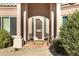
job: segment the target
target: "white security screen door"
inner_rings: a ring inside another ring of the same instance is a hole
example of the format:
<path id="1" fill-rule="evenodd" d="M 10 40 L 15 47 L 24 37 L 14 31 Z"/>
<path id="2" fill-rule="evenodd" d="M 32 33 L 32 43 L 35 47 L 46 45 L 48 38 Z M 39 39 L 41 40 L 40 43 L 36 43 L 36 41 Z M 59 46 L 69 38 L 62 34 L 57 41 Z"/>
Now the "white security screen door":
<path id="1" fill-rule="evenodd" d="M 40 19 L 36 19 L 36 29 L 35 27 L 36 31 L 36 36 L 38 39 L 42 39 L 42 21 Z"/>
<path id="2" fill-rule="evenodd" d="M 38 17 L 34 17 L 34 40 L 44 40 L 44 18 Z"/>

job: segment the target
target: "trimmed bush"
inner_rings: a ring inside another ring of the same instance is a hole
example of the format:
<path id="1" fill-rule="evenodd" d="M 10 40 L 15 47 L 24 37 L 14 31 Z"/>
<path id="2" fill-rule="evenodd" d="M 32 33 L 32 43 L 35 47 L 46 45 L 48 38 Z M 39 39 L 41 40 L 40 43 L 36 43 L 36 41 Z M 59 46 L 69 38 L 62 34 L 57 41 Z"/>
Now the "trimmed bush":
<path id="1" fill-rule="evenodd" d="M 2 29 L 0 29 L 0 48 L 5 48 L 11 46 L 13 44 L 13 40 L 10 35 L 6 30 Z"/>
<path id="2" fill-rule="evenodd" d="M 79 11 L 76 10 L 73 14 L 68 16 L 67 22 L 62 26 L 60 30 L 61 30 L 59 37 L 59 40 L 61 44 L 59 45 L 64 48 L 68 55 L 73 56 L 78 56 L 79 54 Z M 61 51 L 62 53 L 62 50 Z"/>
<path id="3" fill-rule="evenodd" d="M 58 56 L 59 54 L 60 56 L 63 55 L 61 56 L 68 55 L 63 47 L 60 46 L 61 44 L 60 40 L 58 40 L 54 39 L 52 42 L 52 43 L 49 48 L 50 52 L 54 55 Z"/>

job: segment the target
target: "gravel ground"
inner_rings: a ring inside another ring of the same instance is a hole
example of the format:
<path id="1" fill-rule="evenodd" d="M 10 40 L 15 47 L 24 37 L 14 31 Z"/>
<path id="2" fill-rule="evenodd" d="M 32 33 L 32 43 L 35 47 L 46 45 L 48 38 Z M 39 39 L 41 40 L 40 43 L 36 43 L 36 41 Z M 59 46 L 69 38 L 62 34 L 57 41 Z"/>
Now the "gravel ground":
<path id="1" fill-rule="evenodd" d="M 11 47 L 8 48 L 0 49 L 0 56 L 53 56 L 50 52 L 48 48 L 23 48 L 16 51 L 16 50 Z"/>

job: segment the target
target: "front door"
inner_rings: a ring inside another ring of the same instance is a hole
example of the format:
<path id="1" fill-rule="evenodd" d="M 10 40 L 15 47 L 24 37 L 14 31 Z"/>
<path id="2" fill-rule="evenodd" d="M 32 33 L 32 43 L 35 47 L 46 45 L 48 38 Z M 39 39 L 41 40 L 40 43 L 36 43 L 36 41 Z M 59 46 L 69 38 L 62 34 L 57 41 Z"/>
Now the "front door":
<path id="1" fill-rule="evenodd" d="M 34 40 L 43 40 L 44 38 L 44 23 L 43 18 L 35 18 L 34 21 Z"/>
<path id="2" fill-rule="evenodd" d="M 42 21 L 40 19 L 36 19 L 36 36 L 38 39 L 42 39 Z"/>

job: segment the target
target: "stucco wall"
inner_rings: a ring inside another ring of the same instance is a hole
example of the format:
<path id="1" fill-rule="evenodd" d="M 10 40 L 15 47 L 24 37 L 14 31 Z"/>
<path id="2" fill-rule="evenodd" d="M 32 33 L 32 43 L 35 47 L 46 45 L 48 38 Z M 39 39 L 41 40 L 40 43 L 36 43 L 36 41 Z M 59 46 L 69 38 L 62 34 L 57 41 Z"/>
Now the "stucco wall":
<path id="1" fill-rule="evenodd" d="M 50 15 L 50 4 L 49 3 L 40 3 L 38 4 L 38 3 L 29 3 L 27 4 L 27 3 L 23 3 L 21 4 L 22 13 L 24 10 L 27 10 L 28 13 L 27 15 L 29 19 L 30 17 L 32 17 L 32 16 L 44 16 L 44 17 L 51 18 L 51 15 Z M 54 15 L 56 12 L 55 12 L 56 11 L 56 4 L 55 3 L 52 3 L 52 10 L 54 12 Z M 28 8 L 28 9 L 27 9 Z M 55 17 L 54 17 L 55 18 Z"/>
<path id="2" fill-rule="evenodd" d="M 79 12 L 79 4 L 76 5 L 66 6 L 61 7 L 61 12 L 62 16 L 65 16 L 71 14 L 76 10 L 78 10 Z"/>
<path id="3" fill-rule="evenodd" d="M 33 4 L 28 4 L 28 15 L 29 17 L 34 16 L 45 16 L 49 18 L 49 8 L 50 8 L 49 4 L 45 4 L 39 3 L 40 4 L 31 3 Z"/>
<path id="4" fill-rule="evenodd" d="M 16 16 L 17 14 L 16 15 L 17 11 L 16 13 L 16 7 L 0 7 L 0 16 Z"/>

